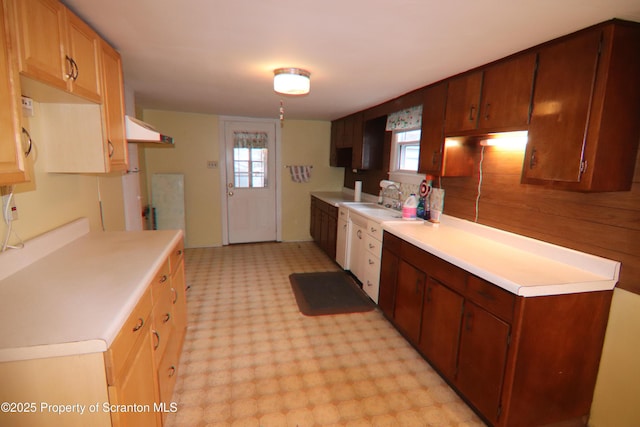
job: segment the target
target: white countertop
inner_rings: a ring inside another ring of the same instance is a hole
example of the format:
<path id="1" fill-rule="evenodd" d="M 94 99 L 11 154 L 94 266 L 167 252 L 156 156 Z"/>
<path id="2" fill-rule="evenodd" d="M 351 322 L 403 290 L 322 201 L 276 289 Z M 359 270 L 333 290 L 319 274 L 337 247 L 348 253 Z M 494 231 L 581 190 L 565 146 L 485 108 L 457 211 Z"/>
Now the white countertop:
<path id="1" fill-rule="evenodd" d="M 619 262 L 577 251 L 449 216 L 443 214 L 441 223 L 437 225 L 421 221 L 390 221 L 381 223 L 384 230 L 422 249 L 502 288 L 517 295 L 527 297 L 607 290 L 613 289 L 618 281 L 620 266 Z"/>
<path id="2" fill-rule="evenodd" d="M 88 232 L 72 238 L 70 242 L 61 246 L 53 244 L 51 252 L 38 255 L 34 262 L 0 280 L 0 362 L 106 351 L 164 260 L 168 257 L 173 247 L 182 237 L 182 230 L 160 230 L 156 231 L 116 232 Z M 16 251 L 0 254 L 0 268 L 5 256 L 14 264 L 14 258 L 23 255 Z M 31 256 L 29 249 L 32 245 L 27 241 L 24 256 Z"/>
<path id="3" fill-rule="evenodd" d="M 365 197 L 361 203 L 353 203 L 352 195 L 344 192 L 314 192 L 313 195 L 332 205 L 348 207 L 350 211 L 381 223 L 384 230 L 442 259 L 517 295 L 527 297 L 607 290 L 613 289 L 619 280 L 620 262 L 614 261 L 468 221 L 445 215 L 438 225 L 420 220 L 405 220 L 392 218 L 400 213 L 379 206 L 370 198 Z"/>

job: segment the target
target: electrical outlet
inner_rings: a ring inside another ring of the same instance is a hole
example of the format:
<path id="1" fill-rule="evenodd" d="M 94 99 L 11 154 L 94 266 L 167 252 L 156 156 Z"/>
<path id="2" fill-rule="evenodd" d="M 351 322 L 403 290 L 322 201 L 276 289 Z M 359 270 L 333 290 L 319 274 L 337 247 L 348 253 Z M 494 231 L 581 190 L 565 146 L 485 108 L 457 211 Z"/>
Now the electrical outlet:
<path id="1" fill-rule="evenodd" d="M 207 168 L 214 169 L 216 169 L 218 166 L 218 162 L 216 161 L 207 161 Z"/>
<path id="2" fill-rule="evenodd" d="M 17 208 L 15 204 L 15 198 L 8 195 L 2 195 L 2 208 L 3 216 L 6 221 L 12 221 L 18 219 L 18 215 Z M 10 204 L 7 211 L 7 205 L 11 197 Z"/>
<path id="3" fill-rule="evenodd" d="M 22 105 L 23 115 L 27 117 L 33 117 L 34 115 L 33 105 L 33 101 L 30 97 L 22 96 L 21 99 Z"/>

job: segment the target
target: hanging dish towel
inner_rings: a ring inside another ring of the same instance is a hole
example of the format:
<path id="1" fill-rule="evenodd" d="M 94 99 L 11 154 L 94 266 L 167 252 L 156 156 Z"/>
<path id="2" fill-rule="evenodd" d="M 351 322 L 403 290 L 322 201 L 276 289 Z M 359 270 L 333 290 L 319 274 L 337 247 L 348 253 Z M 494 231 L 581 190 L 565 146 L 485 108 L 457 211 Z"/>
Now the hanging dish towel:
<path id="1" fill-rule="evenodd" d="M 299 165 L 297 166 L 288 166 L 291 176 L 292 181 L 298 183 L 305 183 L 309 181 L 311 176 L 311 171 L 313 167 L 309 165 Z"/>

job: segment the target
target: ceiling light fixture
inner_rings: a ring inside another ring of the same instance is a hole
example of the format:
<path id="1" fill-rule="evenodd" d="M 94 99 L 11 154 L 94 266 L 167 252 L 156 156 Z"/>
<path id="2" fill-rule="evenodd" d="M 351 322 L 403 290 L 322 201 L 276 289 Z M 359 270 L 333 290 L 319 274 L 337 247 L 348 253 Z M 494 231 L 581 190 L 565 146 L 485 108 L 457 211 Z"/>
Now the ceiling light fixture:
<path id="1" fill-rule="evenodd" d="M 281 94 L 288 95 L 304 95 L 310 92 L 310 72 L 306 70 L 298 68 L 280 68 L 274 70 L 274 91 Z"/>

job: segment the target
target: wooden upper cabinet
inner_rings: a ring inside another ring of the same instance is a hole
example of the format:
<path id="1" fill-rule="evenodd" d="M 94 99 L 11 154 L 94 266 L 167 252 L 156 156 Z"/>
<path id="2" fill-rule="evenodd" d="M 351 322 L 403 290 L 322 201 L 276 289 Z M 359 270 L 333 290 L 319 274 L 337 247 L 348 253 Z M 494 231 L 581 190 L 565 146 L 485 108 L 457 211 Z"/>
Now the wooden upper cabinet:
<path id="1" fill-rule="evenodd" d="M 17 33 L 20 71 L 23 75 L 73 93 L 96 102 L 101 102 L 101 86 L 99 70 L 99 36 L 88 26 L 56 0 L 11 0 L 15 9 L 15 21 L 17 25 Z"/>
<path id="2" fill-rule="evenodd" d="M 527 53 L 492 65 L 485 69 L 482 86 L 482 93 L 477 128 L 482 130 L 499 131 L 521 130 L 526 128 L 529 122 L 536 58 L 535 53 Z"/>
<path id="3" fill-rule="evenodd" d="M 469 132 L 478 130 L 496 132 L 526 129 L 529 119 L 536 60 L 535 53 L 528 53 L 504 60 L 493 64 L 481 70 L 475 71 L 449 80 L 449 86 L 447 102 L 445 132 L 449 136 L 463 135 Z"/>
<path id="4" fill-rule="evenodd" d="M 522 181 L 526 183 L 543 183 L 556 188 L 578 191 L 625 191 L 631 188 L 640 137 L 640 55 L 640 25 L 618 21 L 583 31 L 540 49 L 528 143 L 524 159 Z"/>
<path id="5" fill-rule="evenodd" d="M 420 154 L 418 172 L 438 176 L 441 174 L 444 149 L 444 125 L 445 111 L 447 96 L 447 82 L 426 88 L 424 93 L 422 119 L 422 125 L 420 145 Z"/>
<path id="6" fill-rule="evenodd" d="M 71 59 L 67 59 L 67 66 L 71 65 L 73 74 L 67 80 L 71 92 L 100 103 L 102 99 L 102 87 L 100 67 L 100 50 L 101 38 L 90 27 L 74 14 L 66 8 L 65 13 L 67 28 L 68 42 L 66 55 Z"/>
<path id="7" fill-rule="evenodd" d="M 447 101 L 447 82 L 443 82 L 429 87 L 424 91 L 422 125 L 418 172 L 434 176 L 470 176 L 473 171 L 473 153 L 471 147 L 462 145 L 446 145 L 444 135 L 445 110 Z"/>
<path id="8" fill-rule="evenodd" d="M 478 71 L 450 79 L 449 83 L 446 110 L 445 133 L 448 135 L 453 135 L 462 132 L 475 129 L 477 123 L 483 76 L 482 71 Z"/>
<path id="9" fill-rule="evenodd" d="M 527 147 L 524 176 L 530 178 L 575 182 L 579 182 L 583 147 L 586 135 L 586 128 L 599 56 L 601 31 L 583 34 L 570 40 L 547 47 L 539 52 L 539 65 L 535 91 L 533 112 L 529 134 L 530 139 Z"/>
<path id="10" fill-rule="evenodd" d="M 67 89 L 67 82 L 64 76 L 67 71 L 64 49 L 66 44 L 65 9 L 63 5 L 56 0 L 9 0 L 13 5 L 15 22 L 17 26 L 17 32 L 20 73 L 62 89 Z"/>
<path id="11" fill-rule="evenodd" d="M 383 152 L 386 135 L 386 127 L 387 115 L 367 120 L 362 123 L 360 137 L 357 141 L 355 139 L 352 151 L 352 159 L 351 168 L 366 170 L 375 169 L 381 169 L 383 166 Z"/>
<path id="12" fill-rule="evenodd" d="M 120 54 L 105 42 L 101 42 L 101 55 L 103 72 L 104 90 L 104 104 L 102 112 L 106 126 L 105 143 L 107 152 L 109 167 L 109 171 L 122 171 L 127 169 L 128 165 L 128 153 L 124 121 L 124 88 L 122 72 L 121 59 Z"/>
<path id="13" fill-rule="evenodd" d="M 22 146 L 22 139 L 21 109 L 19 100 L 20 92 L 18 71 L 15 59 L 11 55 L 11 49 L 3 48 L 0 52 L 0 185 L 7 185 L 28 181 L 25 165 L 25 152 L 29 149 Z M 8 29 L 6 25 L 6 6 L 4 1 L 0 0 L 0 45 L 8 46 Z"/>

